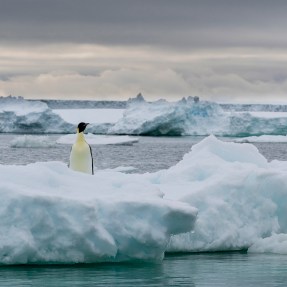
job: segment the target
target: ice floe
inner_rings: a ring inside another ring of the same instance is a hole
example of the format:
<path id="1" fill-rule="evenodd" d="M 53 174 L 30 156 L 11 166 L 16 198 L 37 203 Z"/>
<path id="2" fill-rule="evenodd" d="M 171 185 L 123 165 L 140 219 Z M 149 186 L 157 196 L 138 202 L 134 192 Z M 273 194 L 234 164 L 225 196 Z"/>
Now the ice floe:
<path id="1" fill-rule="evenodd" d="M 66 263 L 135 260 L 160 260 L 165 252 L 226 251 L 248 249 L 252 252 L 269 252 L 286 254 L 287 214 L 287 162 L 279 161 L 268 162 L 258 151 L 254 145 L 245 143 L 222 142 L 212 135 L 193 146 L 179 163 L 166 170 L 162 170 L 155 173 L 135 174 L 126 174 L 112 170 L 98 171 L 92 176 L 71 171 L 64 164 L 56 162 L 30 164 L 26 166 L 8 166 L 0 165 L 0 263 L 5 264 L 28 263 Z"/>
<path id="2" fill-rule="evenodd" d="M 190 231 L 193 227 L 197 211 L 187 203 L 178 202 L 165 199 L 159 189 L 136 175 L 128 175 L 113 171 L 99 171 L 93 176 L 71 171 L 63 163 L 55 162 L 30 164 L 26 166 L 8 166 L 0 165 L 0 264 L 55 263 L 85 263 L 111 261 L 142 260 L 161 260 L 171 235 Z"/>
<path id="3" fill-rule="evenodd" d="M 74 126 L 71 124 L 64 121 L 61 117 L 56 114 L 44 103 L 40 101 L 28 101 L 21 98 L 9 97 L 5 98 L 1 97 L 0 100 L 0 132 L 3 133 L 60 133 L 66 133 L 74 131 Z"/>
<path id="4" fill-rule="evenodd" d="M 235 142 L 252 143 L 261 142 L 265 142 L 269 143 L 274 142 L 282 143 L 283 142 L 287 142 L 287 136 L 281 135 L 262 135 L 260 136 L 256 136 L 246 137 L 235 139 Z"/>
<path id="5" fill-rule="evenodd" d="M 247 249 L 260 239 L 265 238 L 274 234 L 287 233 L 287 225 L 286 221 L 287 215 L 287 163 L 276 161 L 269 163 L 258 151 L 256 147 L 250 144 L 241 144 L 221 141 L 211 136 L 192 147 L 191 152 L 185 155 L 183 160 L 168 170 L 146 175 L 152 183 L 158 186 L 168 199 L 182 201 L 198 208 L 198 218 L 193 232 L 179 235 L 173 236 L 168 247 L 168 251 L 222 251 Z"/>
<path id="6" fill-rule="evenodd" d="M 92 145 L 131 145 L 138 142 L 139 138 L 128 136 L 118 136 L 100 135 L 96 135 L 89 133 L 85 135 L 85 138 L 88 143 Z M 57 143 L 62 144 L 72 144 L 75 142 L 76 138 L 76 134 L 70 134 L 62 136 L 58 139 L 57 138 Z"/>
<path id="7" fill-rule="evenodd" d="M 14 138 L 10 143 L 10 147 L 17 148 L 51 148 L 56 146 L 56 142 L 49 137 L 47 136 L 42 136 L 26 135 L 22 135 L 24 136 L 19 136 Z"/>

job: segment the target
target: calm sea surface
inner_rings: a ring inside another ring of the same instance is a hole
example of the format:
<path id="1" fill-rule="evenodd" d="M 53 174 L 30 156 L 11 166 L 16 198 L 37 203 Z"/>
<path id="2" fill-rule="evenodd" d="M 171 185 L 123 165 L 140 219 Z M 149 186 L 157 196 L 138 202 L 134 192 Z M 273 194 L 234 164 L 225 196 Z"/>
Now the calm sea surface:
<path id="1" fill-rule="evenodd" d="M 161 264 L 143 264 L 138 263 L 120 264 L 105 264 L 58 266 L 0 266 L 0 287 L 5 286 L 96 286 L 206 286 L 287 286 L 287 255 L 259 254 L 239 253 L 211 253 L 167 255 Z M 201 137 L 165 138 L 140 137 L 139 143 L 133 145 L 101 146 L 92 146 L 95 164 L 98 169 L 115 168 L 121 166 L 133 166 L 136 172 L 151 172 L 170 167 L 180 160 L 185 153 L 189 151 L 192 145 L 200 141 Z M 68 164 L 70 145 L 58 145 L 53 148 L 11 148 L 10 143 L 17 135 L 0 135 L 0 164 L 25 164 L 40 161 L 62 161 Z M 287 160 L 287 143 L 261 143 L 256 145 L 262 154 L 269 160 L 275 159 Z M 52 135 L 50 140 L 55 140 L 60 136 Z"/>

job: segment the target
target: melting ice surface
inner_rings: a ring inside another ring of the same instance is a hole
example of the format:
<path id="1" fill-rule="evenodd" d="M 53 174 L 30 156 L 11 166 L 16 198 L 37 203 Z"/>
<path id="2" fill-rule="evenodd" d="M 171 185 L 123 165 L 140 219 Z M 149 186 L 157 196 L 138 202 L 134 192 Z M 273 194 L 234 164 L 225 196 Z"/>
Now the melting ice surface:
<path id="1" fill-rule="evenodd" d="M 225 142 L 210 136 L 192 147 L 180 162 L 171 168 L 154 173 L 138 174 L 124 174 L 120 172 L 104 170 L 96 172 L 94 176 L 73 172 L 60 162 L 38 163 L 25 166 L 0 166 L 0 263 L 5 264 L 28 263 L 57 263 L 94 262 L 132 260 L 161 260 L 165 251 L 218 251 L 248 249 L 252 252 L 269 252 L 286 254 L 287 228 L 287 162 L 272 161 L 268 162 L 253 145 Z"/>

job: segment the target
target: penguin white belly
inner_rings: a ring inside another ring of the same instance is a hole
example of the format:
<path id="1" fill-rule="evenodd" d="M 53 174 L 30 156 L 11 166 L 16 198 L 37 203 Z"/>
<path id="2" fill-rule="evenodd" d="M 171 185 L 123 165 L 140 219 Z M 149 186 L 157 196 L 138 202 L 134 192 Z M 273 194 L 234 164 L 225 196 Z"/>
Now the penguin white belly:
<path id="1" fill-rule="evenodd" d="M 93 162 L 91 153 L 89 145 L 85 142 L 80 142 L 82 143 L 75 143 L 72 147 L 71 153 L 70 156 L 70 168 L 76 171 L 82 172 L 90 174 L 93 174 Z"/>

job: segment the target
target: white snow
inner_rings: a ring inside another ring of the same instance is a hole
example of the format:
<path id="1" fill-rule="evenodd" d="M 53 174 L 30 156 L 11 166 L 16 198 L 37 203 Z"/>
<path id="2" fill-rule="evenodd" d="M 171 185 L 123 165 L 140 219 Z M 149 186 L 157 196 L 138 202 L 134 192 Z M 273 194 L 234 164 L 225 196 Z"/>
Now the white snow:
<path id="1" fill-rule="evenodd" d="M 190 233 L 173 236 L 167 251 L 218 251 L 247 249 L 260 239 L 267 237 L 272 234 L 287 233 L 287 162 L 280 162 L 276 161 L 269 163 L 258 151 L 255 146 L 248 144 L 240 144 L 229 142 L 223 142 L 211 136 L 192 147 L 191 153 L 186 154 L 181 162 L 167 170 L 152 174 L 144 175 L 162 191 L 167 199 L 183 201 L 198 208 L 198 217 L 194 231 Z"/>
<path id="2" fill-rule="evenodd" d="M 249 112 L 243 111 L 238 111 L 240 112 L 234 111 L 225 111 L 226 114 L 230 116 L 235 115 L 240 116 L 240 117 L 245 115 L 247 113 L 254 117 L 259 118 L 265 118 L 269 119 L 276 118 L 286 118 L 287 116 L 287 112 L 279 112 L 265 111 L 267 112 L 259 111 L 261 112 L 255 111 L 247 111 Z"/>
<path id="3" fill-rule="evenodd" d="M 287 142 L 287 136 L 273 135 L 262 135 L 260 136 L 254 136 L 241 138 L 235 139 L 235 142 L 251 143 L 260 142 L 265 142 L 269 143 L 274 142 L 282 143 L 283 142 Z"/>
<path id="4" fill-rule="evenodd" d="M 158 260 L 162 258 L 164 251 L 220 251 L 248 249 L 252 252 L 274 252 L 286 254 L 287 219 L 287 162 L 279 161 L 268 162 L 258 151 L 254 145 L 245 143 L 222 142 L 213 136 L 209 136 L 193 147 L 178 164 L 168 169 L 154 173 L 138 174 L 125 174 L 111 170 L 98 171 L 92 176 L 71 171 L 64 164 L 56 162 L 38 163 L 25 166 L 0 166 L 0 262 L 4 264 L 27 263 L 67 263 L 130 260 Z M 198 209 L 198 215 L 194 226 L 196 211 L 192 206 Z"/>
<path id="5" fill-rule="evenodd" d="M 69 124 L 63 120 L 57 115 L 44 103 L 40 101 L 28 101 L 21 98 L 16 98 L 11 96 L 9 97 L 0 97 L 0 133 L 38 133 L 36 134 L 45 133 L 63 133 L 72 132 L 74 129 L 73 125 Z"/>
<path id="6" fill-rule="evenodd" d="M 148 135 L 155 136 L 168 135 L 172 136 L 195 135 L 199 135 L 203 136 L 213 134 L 220 136 L 231 136 L 242 137 L 265 134 L 268 135 L 287 135 L 287 113 L 273 112 L 225 112 L 217 103 L 201 101 L 196 103 L 192 100 L 183 100 L 171 103 L 163 100 L 151 103 L 140 101 L 130 102 L 126 110 L 120 109 L 72 109 L 52 110 L 45 103 L 38 101 L 28 101 L 21 98 L 6 97 L 6 98 L 0 97 L 0 133 L 6 133 L 43 134 L 52 133 L 63 134 L 73 133 L 78 123 L 83 121 L 90 122 L 89 131 L 94 134 L 125 135 Z"/>
<path id="7" fill-rule="evenodd" d="M 253 253 L 268 253 L 283 254 L 287 254 L 287 234 L 274 234 L 271 236 L 266 238 L 258 239 L 248 250 L 248 252 Z"/>
<path id="8" fill-rule="evenodd" d="M 16 98 L 17 97 L 10 97 L 12 96 L 4 98 L 2 96 L 0 99 L 0 113 L 7 112 L 12 112 L 16 114 L 18 116 L 22 116 L 26 115 L 30 113 L 37 113 L 44 112 L 49 109 L 46 103 L 45 103 L 38 101 L 27 101 L 20 97 Z"/>
<path id="9" fill-rule="evenodd" d="M 93 176 L 72 171 L 63 163 L 55 162 L 30 164 L 26 166 L 10 166 L 0 165 L 0 264 L 53 263 L 69 263 L 138 260 L 161 260 L 171 235 L 190 231 L 193 227 L 197 211 L 188 204 L 169 200 L 162 197 L 161 191 L 138 175 L 128 175 L 113 171 L 104 171 L 98 172 Z"/>
<path id="10" fill-rule="evenodd" d="M 51 139 L 50 137 L 46 136 L 40 136 L 26 135 L 22 135 L 24 136 L 15 137 L 10 143 L 10 147 L 17 148 L 47 148 L 54 147 L 56 146 L 56 142 L 52 140 Z"/>
<path id="11" fill-rule="evenodd" d="M 129 136 L 117 136 L 95 135 L 89 133 L 85 135 L 85 138 L 88 143 L 92 145 L 133 145 L 131 144 L 136 143 L 140 140 L 138 138 Z M 61 136 L 57 141 L 57 143 L 62 144 L 72 144 L 75 142 L 76 138 L 76 134 L 69 134 L 67 135 Z"/>
<path id="12" fill-rule="evenodd" d="M 283 118 L 287 117 L 287 113 L 285 112 L 250 112 L 251 115 L 255 117 L 264 118 Z"/>
<path id="13" fill-rule="evenodd" d="M 96 124 L 112 123 L 116 123 L 118 120 L 122 118 L 124 110 L 122 109 L 57 109 L 53 110 L 53 112 L 58 115 L 64 120 L 69 123 L 76 125 L 81 122 L 86 122 Z"/>
<path id="14" fill-rule="evenodd" d="M 172 103 L 161 101 L 151 103 L 143 102 L 130 104 L 123 114 L 123 117 L 118 120 L 115 124 L 107 126 L 99 125 L 92 126 L 92 132 L 97 133 L 116 134 L 141 135 L 150 135 L 154 136 L 165 135 L 177 136 L 188 135 L 205 135 L 214 134 L 220 136 L 248 136 L 262 134 L 270 134 L 287 135 L 287 113 L 278 113 L 272 112 L 267 116 L 268 113 L 242 112 L 226 112 L 216 103 L 202 101 L 197 103 L 193 101 L 181 101 Z"/>

